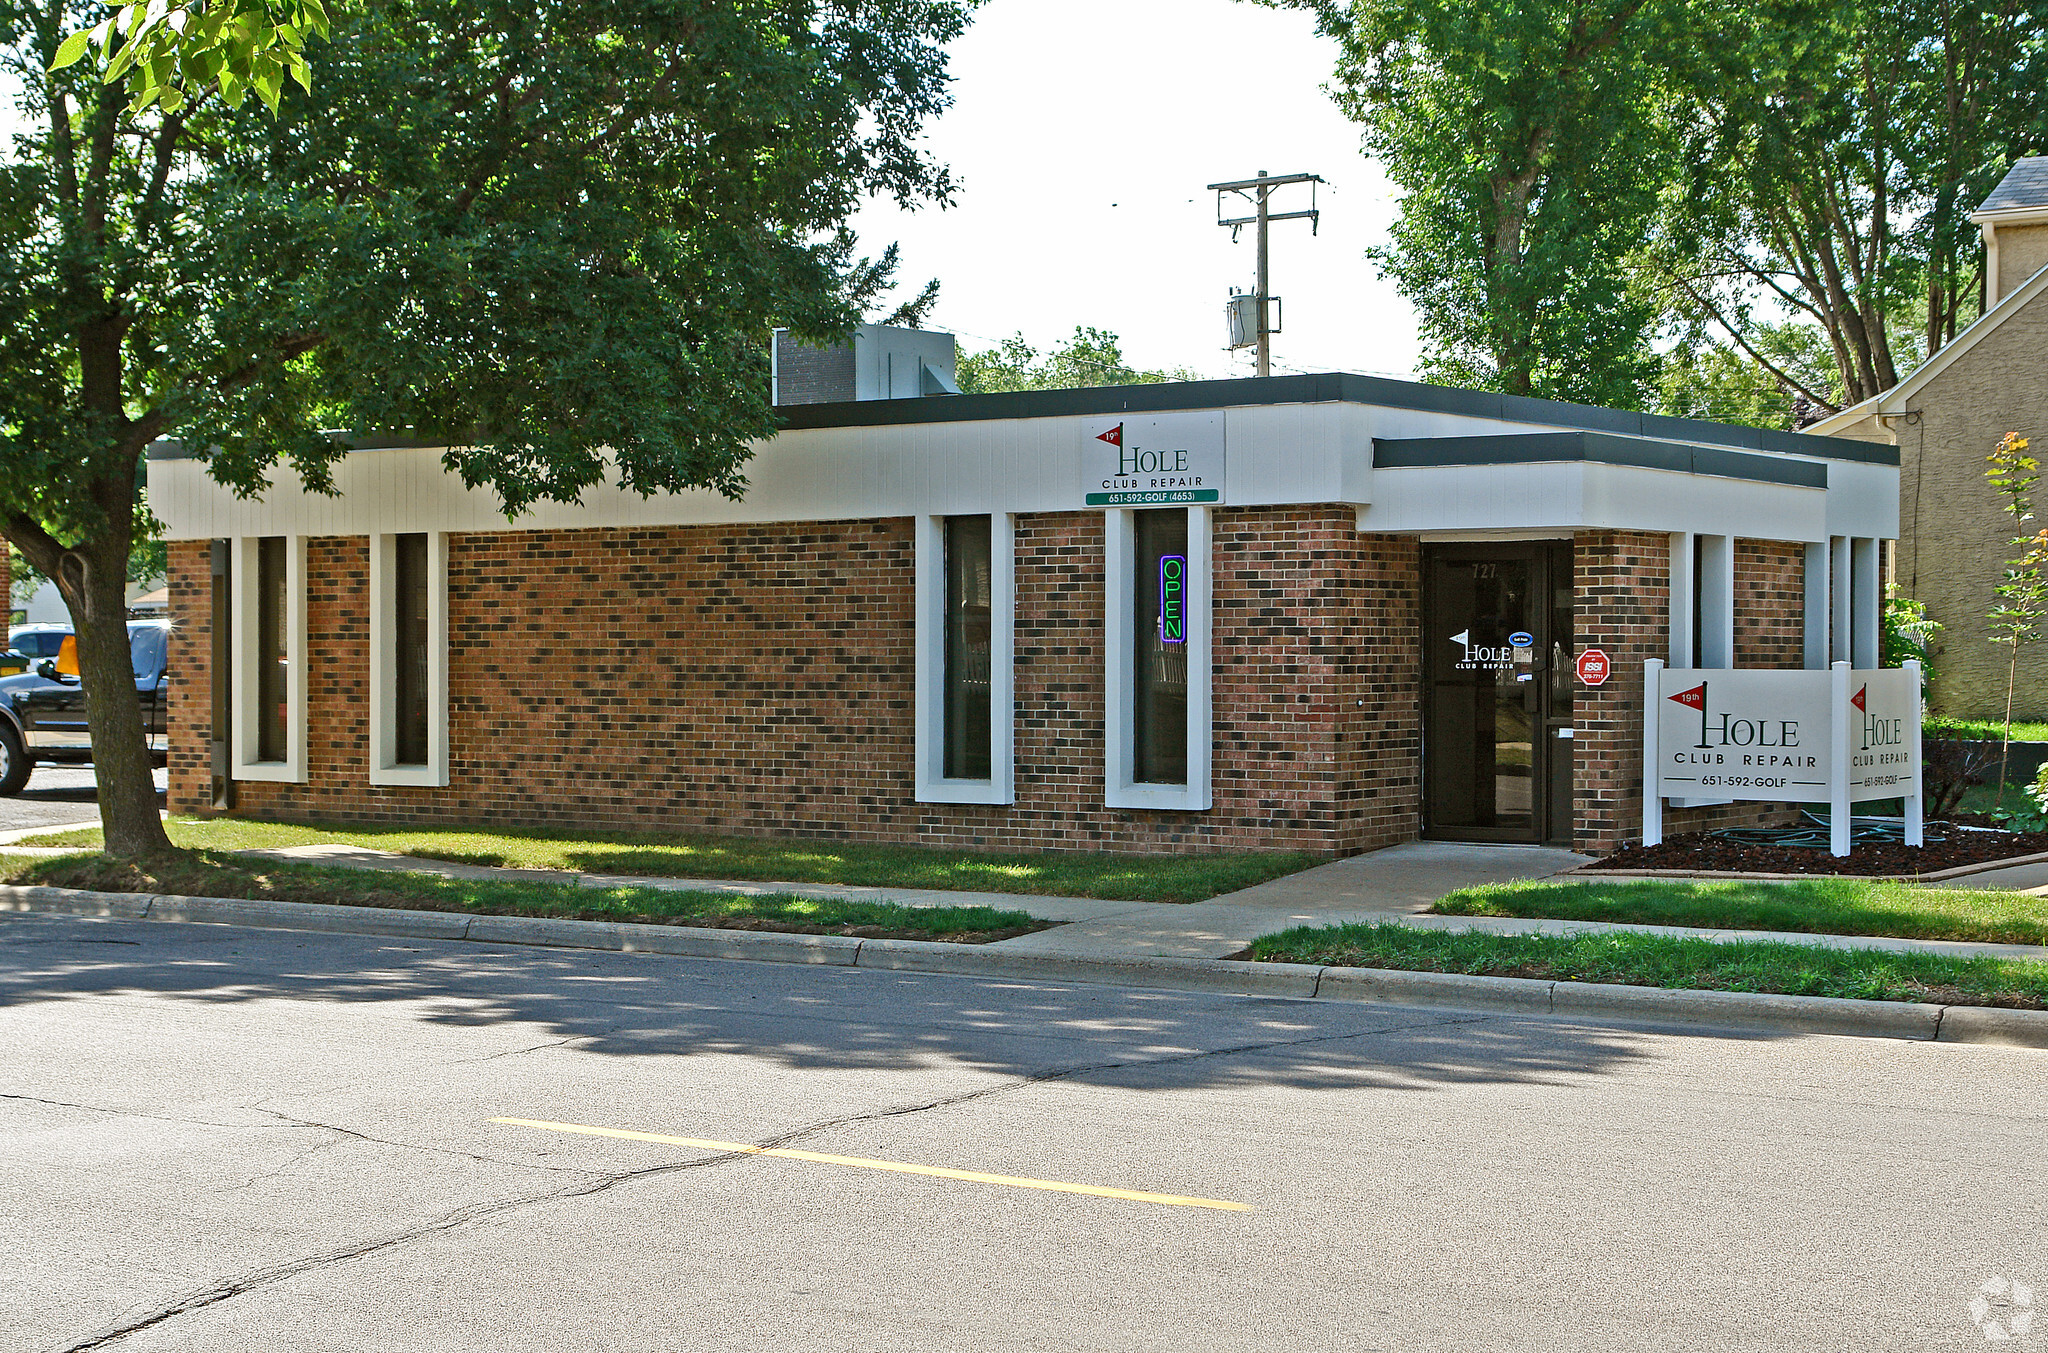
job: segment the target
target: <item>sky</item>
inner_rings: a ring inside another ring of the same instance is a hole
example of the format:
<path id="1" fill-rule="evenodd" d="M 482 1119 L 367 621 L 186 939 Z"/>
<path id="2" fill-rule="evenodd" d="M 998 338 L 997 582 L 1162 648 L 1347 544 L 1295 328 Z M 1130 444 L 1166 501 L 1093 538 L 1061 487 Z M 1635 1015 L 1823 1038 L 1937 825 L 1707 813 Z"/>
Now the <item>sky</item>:
<path id="1" fill-rule="evenodd" d="M 1359 133 L 1322 90 L 1335 61 L 1335 45 L 1316 36 L 1309 16 L 1233 0 L 989 0 L 952 52 L 956 105 L 928 128 L 927 148 L 953 168 L 962 185 L 954 207 L 904 213 L 885 200 L 866 207 L 852 222 L 868 254 L 900 241 L 905 295 L 935 276 L 943 288 L 929 325 L 959 334 L 963 348 L 985 348 L 1018 331 L 1043 352 L 1083 324 L 1119 334 L 1127 361 L 1144 368 L 1187 368 L 1202 376 L 1251 374 L 1250 351 L 1226 352 L 1224 302 L 1232 286 L 1252 289 L 1256 259 L 1250 230 L 1234 246 L 1205 184 L 1268 173 L 1321 173 L 1319 231 L 1300 220 L 1272 226 L 1272 290 L 1282 298 L 1283 331 L 1273 340 L 1275 372 L 1349 370 L 1405 377 L 1417 356 L 1413 312 L 1362 255 L 1386 239 L 1394 208 L 1386 181 L 1359 149 Z M 1275 193 L 1275 211 L 1307 207 L 1305 187 Z M 0 135 L 15 124 L 10 90 L 0 89 Z"/>
<path id="2" fill-rule="evenodd" d="M 1231 286 L 1252 289 L 1256 258 L 1250 230 L 1234 246 L 1205 184 L 1269 174 L 1319 173 L 1320 230 L 1301 220 L 1272 226 L 1272 290 L 1283 299 L 1284 330 L 1274 341 L 1275 372 L 1347 370 L 1406 376 L 1417 356 L 1413 312 L 1362 255 L 1385 239 L 1395 211 L 1387 183 L 1359 148 L 1359 132 L 1324 92 L 1336 55 L 1307 15 L 1230 0 L 990 0 L 952 53 L 956 103 L 929 131 L 928 145 L 963 181 L 955 208 L 904 213 L 888 202 L 872 204 L 853 221 L 868 254 L 900 241 L 906 292 L 937 276 L 943 287 L 930 327 L 952 330 L 972 349 L 1020 331 L 1042 351 L 1084 324 L 1120 334 L 1126 358 L 1140 367 L 1186 367 L 1205 377 L 1251 373 L 1250 352 L 1227 353 L 1224 304 Z M 1308 206 L 1305 187 L 1274 194 L 1274 211 Z"/>

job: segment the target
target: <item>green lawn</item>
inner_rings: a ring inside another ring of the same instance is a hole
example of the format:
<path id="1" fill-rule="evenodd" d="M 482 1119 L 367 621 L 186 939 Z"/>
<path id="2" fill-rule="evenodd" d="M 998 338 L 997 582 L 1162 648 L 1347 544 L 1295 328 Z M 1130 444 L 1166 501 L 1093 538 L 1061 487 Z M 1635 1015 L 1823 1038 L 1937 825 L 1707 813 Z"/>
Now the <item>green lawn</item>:
<path id="1" fill-rule="evenodd" d="M 1994 719 L 1957 719 L 1934 717 L 1926 720 L 1924 726 L 1928 730 L 1950 731 L 1964 738 L 1987 740 L 2002 740 L 2005 736 L 2005 726 L 2002 721 Z M 2048 742 L 2048 722 L 2030 722 L 2016 720 L 2011 727 L 2011 736 L 2014 741 Z"/>
<path id="2" fill-rule="evenodd" d="M 1786 883 L 1660 880 L 1570 883 L 1536 881 L 1471 887 L 1448 894 L 1430 908 L 1434 913 L 1456 916 L 1533 917 L 1706 928 L 1878 936 L 2042 945 L 2048 943 L 2048 899 L 2009 891 L 1933 888 L 1898 882 L 1844 878 L 1817 878 Z"/>
<path id="3" fill-rule="evenodd" d="M 431 830 L 370 826 L 333 828 L 221 818 L 171 821 L 166 825 L 175 844 L 196 849 L 280 848 L 317 843 L 347 843 L 418 857 L 476 864 L 611 874 L 905 887 L 1190 903 L 1261 883 L 1324 862 L 1311 855 L 1250 853 L 1138 856 L 1083 852 L 998 853 L 856 843 L 709 836 L 498 829 Z M 97 828 L 38 837 L 22 844 L 99 846 Z"/>
<path id="4" fill-rule="evenodd" d="M 1693 989 L 1771 993 L 1947 1004 L 2048 1008 L 2048 963 L 1859 950 L 1833 950 L 1780 942 L 1717 942 L 1623 932 L 1560 937 L 1452 934 L 1393 925 L 1352 925 L 1293 929 L 1255 940 L 1249 953 L 1254 960 Z"/>
<path id="5" fill-rule="evenodd" d="M 0 882 L 88 889 L 454 912 L 664 924 L 703 925 L 987 943 L 1049 926 L 1022 911 L 972 907 L 914 908 L 895 904 L 808 898 L 790 895 L 750 896 L 626 887 L 597 889 L 556 882 L 449 880 L 436 875 L 262 862 L 216 852 L 193 852 L 139 866 L 95 854 L 0 861 Z"/>

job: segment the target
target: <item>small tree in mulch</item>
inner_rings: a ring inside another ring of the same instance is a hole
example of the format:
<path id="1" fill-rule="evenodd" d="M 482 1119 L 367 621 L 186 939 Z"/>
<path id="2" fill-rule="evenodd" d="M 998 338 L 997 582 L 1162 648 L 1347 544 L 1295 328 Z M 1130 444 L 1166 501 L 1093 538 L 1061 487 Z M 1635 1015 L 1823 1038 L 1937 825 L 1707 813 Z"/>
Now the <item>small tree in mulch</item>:
<path id="1" fill-rule="evenodd" d="M 1988 615 L 1992 641 L 2009 646 L 2008 684 L 2000 759 L 1999 804 L 2002 808 L 2009 751 L 2019 649 L 2041 639 L 2041 621 L 2048 613 L 2048 528 L 2027 535 L 2024 525 L 2033 519 L 2032 494 L 2041 477 L 2038 460 L 2026 455 L 2029 440 L 2008 432 L 1989 458 L 1988 480 L 2005 499 L 2004 510 L 2012 517 L 2014 533 L 2008 542 L 2021 553 L 2007 561 L 2002 580 L 1994 590 L 1999 599 Z"/>

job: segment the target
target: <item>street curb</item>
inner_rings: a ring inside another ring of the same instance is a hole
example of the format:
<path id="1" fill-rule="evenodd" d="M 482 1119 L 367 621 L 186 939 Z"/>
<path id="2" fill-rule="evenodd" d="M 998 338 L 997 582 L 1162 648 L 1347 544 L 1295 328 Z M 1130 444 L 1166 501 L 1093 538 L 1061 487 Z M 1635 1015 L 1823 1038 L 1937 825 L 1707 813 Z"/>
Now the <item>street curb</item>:
<path id="1" fill-rule="evenodd" d="M 0 913 L 43 913 L 99 918 L 206 924 L 754 961 L 848 966 L 879 970 L 1458 1009 L 1586 1022 L 1735 1028 L 2048 1049 L 2048 1011 L 1665 988 L 1378 969 L 1170 957 L 1089 958 L 1030 954 L 962 944 L 502 916 L 470 916 L 441 912 L 0 885 Z"/>

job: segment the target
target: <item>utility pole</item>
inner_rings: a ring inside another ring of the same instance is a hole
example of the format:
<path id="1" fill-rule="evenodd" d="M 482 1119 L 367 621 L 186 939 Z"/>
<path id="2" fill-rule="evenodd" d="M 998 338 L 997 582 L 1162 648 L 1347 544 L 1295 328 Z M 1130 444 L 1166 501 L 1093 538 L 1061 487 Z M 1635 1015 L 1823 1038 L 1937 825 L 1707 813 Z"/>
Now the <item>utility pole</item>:
<path id="1" fill-rule="evenodd" d="M 1270 375 L 1271 335 L 1279 330 L 1269 307 L 1277 299 L 1270 294 L 1269 263 L 1269 223 L 1306 218 L 1312 222 L 1312 234 L 1319 230 L 1319 211 L 1315 206 L 1315 188 L 1311 186 L 1311 208 L 1277 214 L 1270 210 L 1269 199 L 1274 189 L 1303 183 L 1314 185 L 1325 182 L 1316 174 L 1270 176 L 1262 169 L 1254 179 L 1209 184 L 1208 188 L 1218 193 L 1218 225 L 1230 227 L 1234 243 L 1245 225 L 1255 225 L 1257 253 L 1256 291 L 1251 298 L 1232 296 L 1232 347 L 1257 346 L 1257 376 Z M 1224 216 L 1224 194 L 1235 194 L 1253 203 L 1254 215 L 1230 218 Z M 1251 300 L 1252 323 L 1246 326 L 1240 300 Z"/>

